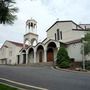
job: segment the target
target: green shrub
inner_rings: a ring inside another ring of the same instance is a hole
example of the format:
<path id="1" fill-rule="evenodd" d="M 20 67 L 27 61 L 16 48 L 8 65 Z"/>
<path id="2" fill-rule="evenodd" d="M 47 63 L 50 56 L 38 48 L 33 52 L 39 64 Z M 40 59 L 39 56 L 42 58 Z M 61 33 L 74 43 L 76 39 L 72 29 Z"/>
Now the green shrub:
<path id="1" fill-rule="evenodd" d="M 86 69 L 89 70 L 90 70 L 90 61 L 86 61 L 85 64 Z"/>
<path id="2" fill-rule="evenodd" d="M 70 63 L 68 61 L 64 61 L 60 63 L 59 67 L 62 68 L 69 68 L 70 67 Z"/>
<path id="3" fill-rule="evenodd" d="M 85 61 L 85 69 L 90 70 L 90 61 Z M 83 68 L 83 62 L 81 62 L 80 66 Z"/>
<path id="4" fill-rule="evenodd" d="M 70 61 L 67 50 L 63 47 L 61 47 L 58 52 L 57 55 L 57 61 L 56 62 L 58 66 L 64 68 L 68 68 L 70 65 Z"/>

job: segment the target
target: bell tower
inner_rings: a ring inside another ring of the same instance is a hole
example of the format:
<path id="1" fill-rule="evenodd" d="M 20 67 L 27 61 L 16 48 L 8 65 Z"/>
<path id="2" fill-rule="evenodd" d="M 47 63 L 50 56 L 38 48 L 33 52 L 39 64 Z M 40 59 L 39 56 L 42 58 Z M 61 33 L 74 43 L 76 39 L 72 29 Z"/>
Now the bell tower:
<path id="1" fill-rule="evenodd" d="M 28 44 L 25 42 L 29 41 L 28 42 L 29 47 L 31 45 L 32 47 L 35 40 L 37 45 L 38 41 L 38 37 L 37 32 L 37 21 L 31 18 L 32 19 L 28 19 L 26 22 L 26 31 L 24 37 L 24 43 L 23 47 L 25 47 L 25 44 Z"/>

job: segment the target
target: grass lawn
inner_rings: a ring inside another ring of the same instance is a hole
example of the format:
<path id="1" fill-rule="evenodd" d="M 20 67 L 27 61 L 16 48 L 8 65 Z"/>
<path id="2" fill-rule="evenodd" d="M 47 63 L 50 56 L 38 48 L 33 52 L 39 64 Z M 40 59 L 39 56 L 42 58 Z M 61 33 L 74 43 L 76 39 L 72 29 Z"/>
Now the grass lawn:
<path id="1" fill-rule="evenodd" d="M 0 90 L 17 90 L 19 89 L 15 88 L 2 84 L 0 84 Z"/>

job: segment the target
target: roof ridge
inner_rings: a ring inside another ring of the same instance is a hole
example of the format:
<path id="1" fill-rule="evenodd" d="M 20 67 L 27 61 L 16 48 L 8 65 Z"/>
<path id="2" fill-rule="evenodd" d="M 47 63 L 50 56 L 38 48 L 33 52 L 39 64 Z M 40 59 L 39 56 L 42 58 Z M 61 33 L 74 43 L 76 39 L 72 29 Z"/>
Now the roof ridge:
<path id="1" fill-rule="evenodd" d="M 61 22 L 71 22 L 77 26 L 83 29 L 80 25 L 76 23 L 72 20 L 60 20 L 62 21 L 59 20 L 57 21 L 56 21 L 48 28 L 46 32 L 52 28 L 56 23 Z"/>
<path id="2" fill-rule="evenodd" d="M 14 41 L 6 40 L 9 42 L 17 46 L 22 47 L 23 47 L 23 43 L 18 42 Z M 26 44 L 26 46 L 27 46 L 27 45 Z"/>
<path id="3" fill-rule="evenodd" d="M 22 44 L 24 43 L 14 41 L 8 40 L 7 41 L 14 43 Z"/>

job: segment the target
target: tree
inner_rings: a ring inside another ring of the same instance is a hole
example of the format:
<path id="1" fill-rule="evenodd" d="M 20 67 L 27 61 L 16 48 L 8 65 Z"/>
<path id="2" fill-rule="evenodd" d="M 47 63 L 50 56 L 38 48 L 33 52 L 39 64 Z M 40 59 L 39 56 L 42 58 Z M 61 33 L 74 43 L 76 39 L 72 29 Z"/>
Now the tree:
<path id="1" fill-rule="evenodd" d="M 87 55 L 90 53 L 90 33 L 88 33 L 85 35 L 84 42 L 85 40 L 84 47 L 84 54 Z"/>
<path id="2" fill-rule="evenodd" d="M 63 47 L 60 47 L 60 48 L 57 54 L 57 65 L 62 68 L 68 68 L 70 65 L 70 61 L 67 50 Z"/>
<path id="3" fill-rule="evenodd" d="M 87 33 L 83 39 L 82 39 L 84 47 L 84 56 L 89 55 L 90 53 L 90 33 Z M 85 58 L 85 68 L 89 70 L 90 70 L 90 61 L 87 61 L 85 57 L 84 60 Z M 81 54 L 83 50 L 81 48 Z M 89 28 L 89 30 L 90 30 L 90 29 Z"/>
<path id="4" fill-rule="evenodd" d="M 14 23 L 14 20 L 18 19 L 17 18 L 15 14 L 18 10 L 18 8 L 14 7 L 14 4 L 17 3 L 13 1 L 15 0 L 0 0 L 0 24 L 10 24 L 10 25 Z"/>

